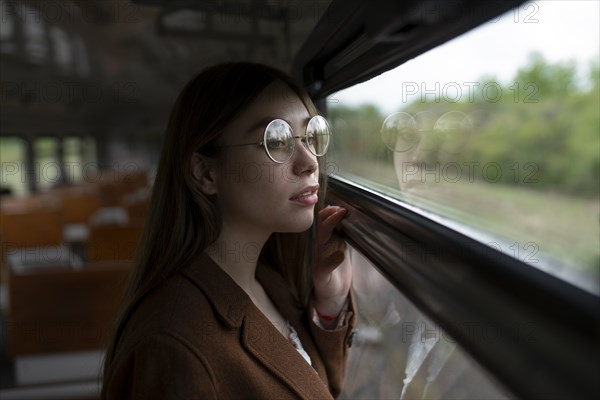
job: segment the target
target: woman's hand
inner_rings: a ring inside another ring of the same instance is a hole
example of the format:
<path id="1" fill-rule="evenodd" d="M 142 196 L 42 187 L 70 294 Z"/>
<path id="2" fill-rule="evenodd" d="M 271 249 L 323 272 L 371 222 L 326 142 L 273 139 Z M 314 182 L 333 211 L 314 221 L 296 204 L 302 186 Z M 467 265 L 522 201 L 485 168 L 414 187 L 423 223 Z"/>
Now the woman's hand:
<path id="1" fill-rule="evenodd" d="M 337 225 L 344 217 L 347 212 L 343 207 L 331 206 L 320 211 L 317 218 L 317 231 L 313 255 L 312 277 L 314 288 L 314 306 L 320 315 L 336 316 L 340 313 L 349 293 L 352 277 L 352 271 L 348 251 L 346 244 L 334 230 Z"/>

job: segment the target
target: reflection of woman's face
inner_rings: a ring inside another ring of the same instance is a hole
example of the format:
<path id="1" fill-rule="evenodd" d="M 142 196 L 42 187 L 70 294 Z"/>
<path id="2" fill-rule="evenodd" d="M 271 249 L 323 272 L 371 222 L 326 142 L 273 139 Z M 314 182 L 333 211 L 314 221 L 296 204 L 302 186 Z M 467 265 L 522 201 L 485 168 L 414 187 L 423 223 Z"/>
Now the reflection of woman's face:
<path id="1" fill-rule="evenodd" d="M 415 189 L 425 183 L 436 183 L 444 178 L 442 171 L 446 163 L 454 161 L 461 153 L 469 140 L 472 130 L 471 122 L 463 112 L 453 111 L 447 113 L 438 118 L 433 112 L 423 111 L 416 114 L 404 130 L 397 130 L 404 133 L 399 135 L 394 147 L 394 164 L 400 188 L 404 190 Z"/>
<path id="2" fill-rule="evenodd" d="M 423 183 L 422 168 L 426 164 L 434 162 L 438 147 L 437 137 L 432 134 L 434 125 L 436 120 L 436 116 L 433 112 L 424 111 L 413 116 L 410 124 L 401 131 L 403 134 L 399 136 L 395 148 L 394 155 L 394 164 L 400 188 L 400 189 L 405 190 L 409 189 L 420 183 Z"/>
<path id="3" fill-rule="evenodd" d="M 282 164 L 275 163 L 268 156 L 262 146 L 256 145 L 223 148 L 223 153 L 219 160 L 217 186 L 217 196 L 223 215 L 224 222 L 253 231 L 259 230 L 265 232 L 303 232 L 312 225 L 314 205 L 294 199 L 296 195 L 307 191 L 314 191 L 318 182 L 318 166 L 316 157 L 306 149 L 299 139 L 296 139 L 294 152 L 290 159 Z M 272 120 L 277 118 L 287 121 L 294 131 L 294 136 L 304 135 L 307 123 L 311 116 L 302 102 L 294 92 L 282 83 L 272 83 L 256 98 L 254 102 L 228 125 L 220 139 L 221 145 L 228 145 L 258 142 L 262 142 L 265 127 Z"/>

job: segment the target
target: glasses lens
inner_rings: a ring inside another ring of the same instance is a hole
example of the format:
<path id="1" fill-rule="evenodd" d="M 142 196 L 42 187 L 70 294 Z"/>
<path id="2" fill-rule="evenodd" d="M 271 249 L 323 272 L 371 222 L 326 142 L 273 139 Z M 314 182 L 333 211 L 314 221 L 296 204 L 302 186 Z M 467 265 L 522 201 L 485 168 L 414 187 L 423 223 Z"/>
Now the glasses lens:
<path id="1" fill-rule="evenodd" d="M 266 148 L 270 158 L 277 162 L 285 162 L 290 158 L 293 152 L 294 144 L 292 129 L 286 121 L 279 119 L 275 119 L 268 124 L 265 131 L 265 138 Z"/>
<path id="2" fill-rule="evenodd" d="M 389 115 L 384 121 L 381 130 L 382 139 L 385 145 L 391 150 L 397 152 L 403 152 L 411 150 L 418 142 L 418 134 L 415 120 L 410 114 L 403 112 L 400 112 Z"/>
<path id="3" fill-rule="evenodd" d="M 318 156 L 321 156 L 325 154 L 328 148 L 329 144 L 331 131 L 328 123 L 326 119 L 320 116 L 315 116 L 309 120 L 306 130 L 307 138 L 306 142 L 309 149 L 312 153 Z"/>

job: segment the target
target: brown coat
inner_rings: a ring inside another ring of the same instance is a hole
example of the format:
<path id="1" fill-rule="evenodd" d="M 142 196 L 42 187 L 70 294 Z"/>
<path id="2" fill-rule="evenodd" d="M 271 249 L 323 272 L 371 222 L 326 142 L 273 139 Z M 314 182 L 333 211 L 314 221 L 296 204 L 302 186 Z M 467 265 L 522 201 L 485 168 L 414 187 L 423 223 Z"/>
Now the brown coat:
<path id="1" fill-rule="evenodd" d="M 341 328 L 330 331 L 322 329 L 312 322 L 307 311 L 294 301 L 282 277 L 271 269 L 258 263 L 257 278 L 281 313 L 296 329 L 304 348 L 311 358 L 313 366 L 309 365 L 296 350 L 258 309 L 242 289 L 207 255 L 203 254 L 197 261 L 169 280 L 145 299 L 132 315 L 121 338 L 111 371 L 105 378 L 102 399 L 244 399 L 327 399 L 340 394 L 354 320 L 352 301 L 347 323 Z"/>

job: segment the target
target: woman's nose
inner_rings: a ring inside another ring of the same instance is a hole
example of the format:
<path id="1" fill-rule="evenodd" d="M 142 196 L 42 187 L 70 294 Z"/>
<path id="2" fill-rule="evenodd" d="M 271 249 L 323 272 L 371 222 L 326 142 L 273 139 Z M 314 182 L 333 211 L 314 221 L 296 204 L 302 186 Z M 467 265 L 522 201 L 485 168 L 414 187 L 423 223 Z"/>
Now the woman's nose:
<path id="1" fill-rule="evenodd" d="M 318 167 L 317 157 L 310 152 L 302 141 L 301 138 L 297 138 L 296 141 L 294 151 L 292 158 L 293 166 L 293 171 L 295 175 L 300 176 L 305 174 L 309 175 L 317 171 Z"/>
<path id="2" fill-rule="evenodd" d="M 412 162 L 418 163 L 422 162 L 427 163 L 432 163 L 437 161 L 437 153 L 440 143 L 440 138 L 436 136 L 434 132 L 430 131 L 424 133 L 421 139 L 417 145 L 414 149 L 412 153 Z"/>

